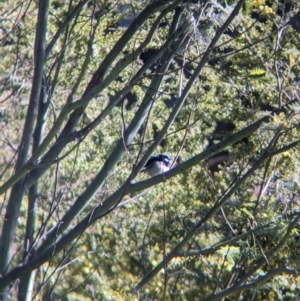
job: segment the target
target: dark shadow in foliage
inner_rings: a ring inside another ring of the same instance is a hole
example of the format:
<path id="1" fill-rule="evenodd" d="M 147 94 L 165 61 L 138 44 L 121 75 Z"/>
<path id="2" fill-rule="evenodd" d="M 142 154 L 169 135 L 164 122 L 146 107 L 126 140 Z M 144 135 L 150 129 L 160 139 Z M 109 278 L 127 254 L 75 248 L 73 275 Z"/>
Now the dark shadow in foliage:
<path id="1" fill-rule="evenodd" d="M 128 92 L 123 99 L 124 100 L 122 101 L 127 100 L 126 105 L 125 103 L 125 108 L 126 110 L 130 110 L 132 108 L 133 104 L 135 104 L 137 102 L 137 98 L 135 94 L 131 92 Z"/>
<path id="2" fill-rule="evenodd" d="M 125 108 L 126 110 L 130 110 L 132 108 L 133 104 L 137 102 L 137 97 L 135 93 L 130 91 L 116 104 L 116 106 L 121 107 L 125 100 Z M 112 94 L 109 94 L 109 98 L 110 102 L 113 102 L 115 100 L 116 96 Z M 122 79 L 123 78 L 119 76 L 115 79 L 118 83 L 119 82 L 123 83 L 125 81 Z"/>
<path id="3" fill-rule="evenodd" d="M 158 53 L 158 49 L 151 48 L 151 49 L 144 50 L 140 55 L 139 57 L 140 61 L 144 64 L 153 56 Z M 151 65 L 149 69 L 152 71 L 150 72 L 155 72 L 159 66 L 160 62 L 160 60 L 157 60 Z"/>
<path id="4" fill-rule="evenodd" d="M 261 111 L 265 111 L 272 112 L 276 110 L 276 109 L 275 107 L 269 104 L 263 103 L 260 105 L 260 109 Z"/>
<path id="5" fill-rule="evenodd" d="M 224 134 L 224 133 L 233 131 L 236 127 L 233 123 L 224 121 L 218 121 L 214 132 L 216 134 Z"/>
<path id="6" fill-rule="evenodd" d="M 214 141 L 221 141 L 225 136 L 227 134 L 231 132 L 236 128 L 234 124 L 232 122 L 222 121 L 218 121 L 215 129 L 213 133 L 211 138 L 208 139 L 208 143 L 207 148 L 209 148 L 215 144 Z M 225 166 L 226 162 L 228 162 L 229 156 L 229 152 L 225 150 L 210 157 L 206 160 L 210 171 L 212 173 L 218 172 L 220 170 L 220 166 Z"/>
<path id="7" fill-rule="evenodd" d="M 177 64 L 179 66 L 177 66 L 173 63 L 171 63 L 169 67 L 169 71 L 172 71 L 176 69 L 182 68 L 184 76 L 188 79 L 191 77 L 194 66 L 193 68 L 192 64 L 186 62 L 184 63 L 182 59 L 175 56 L 174 60 Z M 156 55 L 159 50 L 160 49 L 150 48 L 152 49 L 147 49 L 142 52 L 139 57 L 140 61 L 144 64 L 153 56 Z M 158 59 L 151 65 L 149 69 L 150 69 L 152 73 L 154 73 L 160 65 L 160 59 Z"/>
<path id="8" fill-rule="evenodd" d="M 230 53 L 234 51 L 234 48 L 230 47 L 221 47 L 223 48 L 218 48 L 214 51 L 212 56 L 216 56 L 216 58 L 213 58 L 208 61 L 208 64 L 212 67 L 216 67 L 214 66 L 219 65 L 218 68 L 224 69 L 228 69 L 232 66 L 232 62 L 224 60 L 217 58 L 220 57 L 222 55 Z"/>
<path id="9" fill-rule="evenodd" d="M 281 17 L 285 14 L 289 13 L 291 10 L 293 6 L 293 5 L 292 1 L 279 0 L 279 3 L 282 5 L 278 5 L 278 7 L 277 14 Z"/>
<path id="10" fill-rule="evenodd" d="M 224 34 L 225 34 L 231 37 L 231 38 L 235 38 L 239 36 L 240 34 L 240 32 L 239 31 L 235 29 L 231 29 L 227 28 L 224 32 Z"/>
<path id="11" fill-rule="evenodd" d="M 276 13 L 281 17 L 284 15 L 285 15 L 291 11 L 291 10 L 296 7 L 292 1 L 286 1 L 282 0 L 278 2 L 282 4 L 280 5 L 278 5 L 278 9 Z M 299 12 L 290 20 L 289 24 L 293 27 L 292 28 L 298 32 L 300 32 L 300 12 Z"/>
<path id="12" fill-rule="evenodd" d="M 251 19 L 252 18 L 256 20 L 261 23 L 265 24 L 266 23 L 268 19 L 266 15 L 259 13 L 259 11 L 252 11 L 251 15 Z"/>
<path id="13" fill-rule="evenodd" d="M 177 97 L 173 94 L 169 96 L 171 97 L 169 98 L 165 98 L 164 101 L 165 105 L 169 108 L 175 107 L 174 106 L 177 100 Z"/>
<path id="14" fill-rule="evenodd" d="M 52 7 L 54 10 L 58 9 L 62 7 L 63 3 L 60 3 L 60 1 L 53 1 L 52 3 Z"/>
<path id="15" fill-rule="evenodd" d="M 152 124 L 152 128 L 154 133 L 153 135 L 153 139 L 155 139 L 159 133 L 159 132 L 158 128 L 156 124 Z M 166 147 L 167 143 L 166 139 L 162 139 L 160 143 L 159 144 L 162 148 Z"/>
<path id="16" fill-rule="evenodd" d="M 153 141 L 156 138 L 159 133 L 158 126 L 156 124 L 152 124 L 153 134 Z M 142 124 L 137 133 L 139 134 L 137 135 L 144 135 L 145 127 L 145 126 L 146 125 Z M 162 139 L 162 140 L 159 145 L 163 148 L 166 147 L 167 143 L 166 139 Z"/>
<path id="17" fill-rule="evenodd" d="M 116 106 L 121 107 L 125 101 L 125 108 L 126 110 L 130 110 L 132 107 L 137 101 L 137 97 L 134 92 L 129 91 L 116 105 Z M 112 102 L 114 101 L 116 96 L 110 94 L 109 97 L 110 102 Z"/>
<path id="18" fill-rule="evenodd" d="M 228 121 L 217 121 L 216 127 L 212 135 L 212 137 L 208 138 L 208 142 L 207 149 L 215 144 L 214 141 L 220 141 L 223 139 L 233 131 L 235 130 L 236 126 L 232 122 Z M 230 154 L 228 151 L 223 151 L 212 156 L 207 159 L 208 167 L 212 174 L 219 171 L 221 166 L 225 166 L 226 164 L 230 164 L 229 160 Z M 285 111 L 286 107 L 276 108 L 270 104 L 264 103 L 260 103 L 259 106 L 260 111 L 266 111 L 270 112 L 274 114 L 279 114 Z M 249 98 L 241 97 L 242 102 L 245 107 L 251 108 L 253 106 L 249 100 Z M 249 138 L 245 136 L 244 138 L 234 144 L 241 144 L 239 143 L 248 144 L 249 142 Z M 297 103 L 299 99 L 293 99 L 289 104 Z M 253 96 L 257 96 L 257 100 L 260 94 L 253 92 Z"/>
<path id="19" fill-rule="evenodd" d="M 194 70 L 193 66 L 189 63 L 185 62 L 185 64 L 182 59 L 178 58 L 175 58 L 175 60 L 177 63 L 179 68 L 183 70 L 183 75 L 184 73 L 185 78 L 189 79 L 191 77 L 192 73 L 193 69 Z"/>
<path id="20" fill-rule="evenodd" d="M 290 24 L 294 30 L 296 30 L 299 34 L 300 32 L 300 13 L 297 14 L 291 19 Z"/>
<path id="21" fill-rule="evenodd" d="M 138 130 L 137 134 L 139 135 L 143 135 L 145 130 L 145 127 L 143 123 Z"/>
<path id="22" fill-rule="evenodd" d="M 212 67 L 217 67 L 215 66 L 219 65 L 218 68 L 223 70 L 227 70 L 228 69 L 232 66 L 232 62 L 228 61 L 229 62 L 222 62 L 224 63 L 220 64 L 220 59 L 216 58 L 214 59 L 212 59 L 208 61 L 208 64 Z"/>
<path id="23" fill-rule="evenodd" d="M 225 150 L 210 157 L 206 160 L 209 169 L 212 174 L 221 170 L 221 166 L 224 167 L 229 158 L 229 151 L 225 151 Z M 209 148 L 215 144 L 212 139 L 209 139 L 208 142 L 207 148 Z"/>
<path id="24" fill-rule="evenodd" d="M 277 109 L 273 106 L 267 103 L 261 103 L 260 100 L 260 94 L 256 91 L 252 91 L 251 93 L 247 95 L 247 97 L 243 95 L 240 97 L 242 105 L 246 108 L 257 110 L 257 109 L 261 111 L 275 112 Z M 252 97 L 252 101 L 250 100 Z"/>
<path id="25" fill-rule="evenodd" d="M 208 148 L 214 145 L 216 143 L 214 141 L 218 142 L 222 140 L 236 129 L 236 127 L 232 122 L 222 120 L 224 121 L 217 121 L 217 123 L 214 131 L 212 135 L 212 137 L 208 138 L 208 143 L 207 148 Z M 224 150 L 212 156 L 207 159 L 207 163 L 210 171 L 213 173 L 220 171 L 222 165 L 223 167 L 227 164 L 230 164 L 229 160 L 230 156 L 230 155 L 229 151 Z M 237 142 L 235 143 L 238 144 L 242 143 L 248 145 L 249 141 L 248 137 L 244 137 L 244 138 Z"/>

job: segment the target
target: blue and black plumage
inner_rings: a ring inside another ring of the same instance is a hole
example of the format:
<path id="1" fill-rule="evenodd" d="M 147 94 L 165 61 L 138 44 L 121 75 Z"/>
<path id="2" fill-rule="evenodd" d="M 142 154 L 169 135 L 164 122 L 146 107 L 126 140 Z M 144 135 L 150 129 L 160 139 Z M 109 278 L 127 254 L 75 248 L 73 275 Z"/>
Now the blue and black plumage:
<path id="1" fill-rule="evenodd" d="M 142 171 L 145 172 L 151 176 L 154 176 L 167 171 L 170 169 L 170 163 L 171 159 L 169 155 L 165 154 L 160 154 L 158 155 L 154 155 L 150 157 Z"/>

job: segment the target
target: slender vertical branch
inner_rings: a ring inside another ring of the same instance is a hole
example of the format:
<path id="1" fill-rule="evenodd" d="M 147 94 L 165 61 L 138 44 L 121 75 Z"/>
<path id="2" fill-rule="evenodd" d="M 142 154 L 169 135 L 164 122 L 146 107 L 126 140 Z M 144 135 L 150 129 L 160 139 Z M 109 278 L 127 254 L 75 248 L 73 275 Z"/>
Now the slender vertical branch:
<path id="1" fill-rule="evenodd" d="M 39 10 L 36 31 L 34 54 L 34 67 L 33 82 L 29 102 L 27 113 L 17 160 L 15 167 L 15 172 L 22 168 L 28 157 L 34 126 L 36 119 L 42 83 L 45 57 L 45 44 L 47 28 L 47 24 L 49 4 L 49 0 L 39 0 Z M 10 262 L 12 255 L 12 246 L 18 221 L 21 203 L 25 192 L 23 184 L 24 178 L 21 178 L 12 188 L 8 204 L 2 231 L 2 237 L 0 251 L 0 273 L 3 274 L 9 269 Z M 4 292 L 3 299 L 5 300 L 7 296 Z"/>

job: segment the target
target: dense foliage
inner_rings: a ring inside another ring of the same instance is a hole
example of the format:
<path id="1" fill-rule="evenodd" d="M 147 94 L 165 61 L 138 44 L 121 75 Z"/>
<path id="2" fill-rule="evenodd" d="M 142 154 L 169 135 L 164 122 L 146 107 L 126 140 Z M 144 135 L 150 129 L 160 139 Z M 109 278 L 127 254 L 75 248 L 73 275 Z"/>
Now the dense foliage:
<path id="1" fill-rule="evenodd" d="M 243 1 L 135 0 L 59 0 L 17 1 L 1 3 L 0 34 L 2 63 L 0 67 L 1 100 L 0 181 L 1 202 L 0 287 L 3 300 L 297 300 L 300 293 L 299 209 L 300 201 L 299 107 L 300 69 L 300 14 L 298 1 L 249 0 Z M 167 153 L 173 158 L 171 171 L 151 178 L 141 171 L 151 154 Z"/>

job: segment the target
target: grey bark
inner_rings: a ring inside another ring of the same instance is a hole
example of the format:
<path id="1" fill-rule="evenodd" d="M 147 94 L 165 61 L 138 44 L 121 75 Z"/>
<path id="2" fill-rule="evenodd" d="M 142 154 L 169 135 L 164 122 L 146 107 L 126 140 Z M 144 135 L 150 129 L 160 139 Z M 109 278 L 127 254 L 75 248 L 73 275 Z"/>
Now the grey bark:
<path id="1" fill-rule="evenodd" d="M 39 6 L 39 11 L 37 23 L 37 28 L 35 42 L 34 69 L 33 81 L 26 118 L 17 160 L 15 170 L 16 173 L 23 167 L 26 162 L 29 153 L 32 135 L 33 135 L 34 124 L 36 120 L 37 111 L 41 88 L 44 67 L 45 53 L 45 42 L 47 27 L 47 18 L 49 5 L 49 1 L 40 1 Z M 5 218 L 2 231 L 2 236 L 0 248 L 0 273 L 3 274 L 7 272 L 10 268 L 10 263 L 12 255 L 12 246 L 17 225 L 21 203 L 25 192 L 24 187 L 24 176 L 12 187 L 6 210 Z M 6 291 L 2 291 L 2 300 L 6 300 L 7 296 Z"/>

